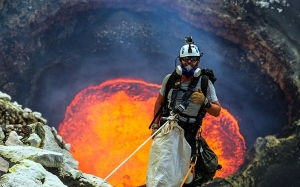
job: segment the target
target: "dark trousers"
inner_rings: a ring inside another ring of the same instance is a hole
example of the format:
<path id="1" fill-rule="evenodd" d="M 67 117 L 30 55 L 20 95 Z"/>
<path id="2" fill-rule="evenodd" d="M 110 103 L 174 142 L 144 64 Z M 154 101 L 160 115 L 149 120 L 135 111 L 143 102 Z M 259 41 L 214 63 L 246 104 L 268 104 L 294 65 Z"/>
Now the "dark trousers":
<path id="1" fill-rule="evenodd" d="M 185 138 L 191 147 L 191 156 L 195 155 L 196 153 L 196 139 L 195 139 L 199 128 L 199 124 L 197 122 L 195 123 L 189 123 L 181 121 L 178 121 L 179 126 L 183 128 L 184 130 L 184 134 Z"/>

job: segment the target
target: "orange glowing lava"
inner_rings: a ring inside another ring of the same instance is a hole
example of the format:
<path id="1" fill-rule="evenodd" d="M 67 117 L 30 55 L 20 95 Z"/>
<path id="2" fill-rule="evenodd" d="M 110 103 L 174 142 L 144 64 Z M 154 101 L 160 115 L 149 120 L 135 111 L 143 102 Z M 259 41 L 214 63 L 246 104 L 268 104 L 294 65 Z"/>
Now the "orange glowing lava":
<path id="1" fill-rule="evenodd" d="M 91 86 L 78 93 L 67 108 L 63 122 L 59 125 L 59 133 L 64 139 L 64 140 L 72 145 L 71 152 L 75 159 L 79 161 L 79 169 L 86 173 L 89 173 L 100 177 L 104 179 L 130 155 L 149 137 L 150 133 L 148 126 L 152 120 L 153 114 L 153 109 L 160 85 L 148 83 L 141 80 L 129 79 L 113 79 L 105 82 L 97 86 Z M 245 143 L 243 138 L 239 132 L 238 123 L 230 113 L 223 108 L 220 117 L 214 118 L 208 115 L 203 125 L 203 135 L 213 150 L 218 154 L 220 163 L 223 167 L 221 171 L 218 171 L 216 176 L 224 177 L 234 173 L 243 162 L 245 154 Z M 148 157 L 151 141 L 150 141 L 135 154 L 115 172 L 109 177 L 107 181 L 114 186 L 121 187 L 131 187 L 144 185 L 146 181 L 146 177 Z"/>

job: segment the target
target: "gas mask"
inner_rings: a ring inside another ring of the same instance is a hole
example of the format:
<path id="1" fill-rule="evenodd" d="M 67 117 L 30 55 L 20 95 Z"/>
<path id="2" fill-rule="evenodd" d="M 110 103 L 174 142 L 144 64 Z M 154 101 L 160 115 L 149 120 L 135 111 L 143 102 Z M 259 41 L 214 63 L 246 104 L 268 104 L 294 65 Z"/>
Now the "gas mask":
<path id="1" fill-rule="evenodd" d="M 188 78 L 192 76 L 195 77 L 196 77 L 200 76 L 201 72 L 201 69 L 197 67 L 194 67 L 194 69 L 191 65 L 185 66 L 184 67 L 181 63 L 181 65 L 179 65 L 176 67 L 176 71 L 178 75 L 184 75 Z"/>

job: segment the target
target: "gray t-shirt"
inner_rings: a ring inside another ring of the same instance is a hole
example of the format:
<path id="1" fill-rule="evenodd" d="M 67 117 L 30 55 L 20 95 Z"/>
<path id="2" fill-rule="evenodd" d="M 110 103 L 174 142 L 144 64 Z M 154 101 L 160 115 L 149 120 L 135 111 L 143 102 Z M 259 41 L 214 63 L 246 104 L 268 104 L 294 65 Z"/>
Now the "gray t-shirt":
<path id="1" fill-rule="evenodd" d="M 189 116 L 197 116 L 198 112 L 201 106 L 194 103 L 190 97 L 188 100 L 189 104 L 187 108 L 183 113 Z M 211 81 L 209 79 L 208 84 L 206 97 L 210 102 L 214 102 L 218 100 L 216 94 L 215 89 Z M 188 84 L 189 86 L 190 81 L 186 82 L 181 82 L 181 84 L 180 88 L 181 88 L 178 92 L 175 106 L 179 105 L 181 102 L 183 94 L 184 96 L 184 91 L 181 90 L 181 89 L 186 90 L 188 89 Z M 161 89 L 160 89 L 159 93 L 163 96 L 164 96 L 165 88 L 168 80 L 171 74 L 168 74 L 163 80 Z M 174 89 L 171 89 L 168 94 L 167 98 L 169 103 L 171 102 L 171 97 L 173 90 Z M 200 79 L 197 84 L 194 91 L 197 91 L 200 87 L 201 89 L 201 76 Z"/>

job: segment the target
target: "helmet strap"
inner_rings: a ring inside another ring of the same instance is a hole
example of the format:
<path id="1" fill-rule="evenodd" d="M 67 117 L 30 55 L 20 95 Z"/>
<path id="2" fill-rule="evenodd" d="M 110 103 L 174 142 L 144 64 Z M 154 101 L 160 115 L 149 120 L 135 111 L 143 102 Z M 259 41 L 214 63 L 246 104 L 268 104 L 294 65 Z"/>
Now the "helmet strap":
<path id="1" fill-rule="evenodd" d="M 191 43 L 189 43 L 188 53 L 192 53 Z"/>

